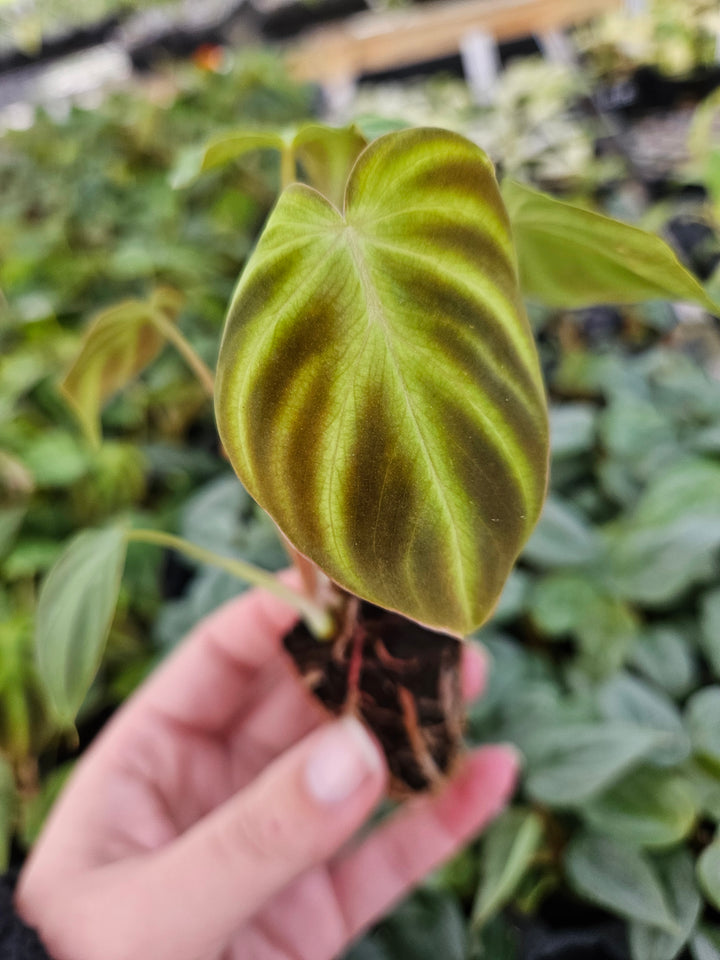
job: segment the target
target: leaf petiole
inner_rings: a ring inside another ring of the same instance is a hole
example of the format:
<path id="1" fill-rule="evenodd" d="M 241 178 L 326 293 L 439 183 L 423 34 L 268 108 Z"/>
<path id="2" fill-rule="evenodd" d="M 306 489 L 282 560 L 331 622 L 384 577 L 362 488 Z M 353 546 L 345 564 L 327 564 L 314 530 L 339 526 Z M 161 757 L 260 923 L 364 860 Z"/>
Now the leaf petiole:
<path id="1" fill-rule="evenodd" d="M 214 395 L 214 375 L 181 332 L 165 315 L 161 310 L 153 310 L 151 317 L 152 323 L 163 336 L 175 347 L 192 370 L 211 399 Z"/>
<path id="2" fill-rule="evenodd" d="M 126 532 L 125 537 L 127 542 L 139 542 L 161 546 L 176 550 L 190 559 L 217 567 L 244 581 L 267 590 L 280 599 L 296 609 L 304 618 L 313 634 L 320 639 L 328 639 L 334 631 L 334 622 L 330 613 L 300 592 L 289 587 L 272 574 L 244 561 L 222 556 L 172 534 L 150 529 L 133 529 Z"/>

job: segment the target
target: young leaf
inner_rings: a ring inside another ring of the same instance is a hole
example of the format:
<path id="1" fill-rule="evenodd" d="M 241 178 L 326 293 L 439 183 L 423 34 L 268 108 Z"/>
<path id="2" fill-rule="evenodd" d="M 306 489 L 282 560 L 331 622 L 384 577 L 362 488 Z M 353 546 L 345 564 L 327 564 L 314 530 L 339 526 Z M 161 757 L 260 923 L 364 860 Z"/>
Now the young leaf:
<path id="1" fill-rule="evenodd" d="M 522 809 L 513 809 L 507 811 L 491 825 L 487 832 L 483 846 L 483 875 L 473 910 L 473 925 L 479 928 L 495 915 L 511 898 L 529 866 L 542 838 L 542 821 L 536 812 Z"/>
<path id="2" fill-rule="evenodd" d="M 509 227 L 489 160 L 478 147 L 456 134 L 434 129 L 417 129 L 383 136 L 361 153 L 348 183 L 342 215 L 311 188 L 295 184 L 283 193 L 238 287 L 229 313 L 218 362 L 216 409 L 221 439 L 242 482 L 295 546 L 350 592 L 431 626 L 464 635 L 482 623 L 491 612 L 516 557 L 538 518 L 545 493 L 547 465 L 547 413 L 537 356 L 517 286 Z"/>
<path id="3" fill-rule="evenodd" d="M 41 588 L 36 615 L 35 638 L 38 668 L 58 720 L 68 726 L 72 724 L 99 666 L 116 605 L 126 550 L 124 530 L 118 525 L 100 530 L 87 530 L 74 537 L 50 571 Z"/>
<path id="4" fill-rule="evenodd" d="M 576 836 L 566 850 L 565 865 L 570 884 L 581 896 L 627 919 L 639 921 L 673 934 L 677 934 L 677 924 L 671 913 L 656 870 L 646 856 L 626 844 L 621 844 L 602 835 L 589 833 Z"/>
<path id="5" fill-rule="evenodd" d="M 339 128 L 318 124 L 305 124 L 295 134 L 253 129 L 238 130 L 218 135 L 200 149 L 194 148 L 183 154 L 172 176 L 172 185 L 177 188 L 186 186 L 202 173 L 219 167 L 257 150 L 272 150 L 281 154 L 288 166 L 288 175 L 291 180 L 297 179 L 297 164 L 300 163 L 305 180 L 338 207 L 342 204 L 344 189 L 350 169 L 367 141 L 355 125 Z"/>
<path id="6" fill-rule="evenodd" d="M 698 881 L 707 899 L 715 909 L 720 909 L 720 836 L 716 836 L 715 840 L 704 849 L 698 860 L 696 869 Z"/>
<path id="7" fill-rule="evenodd" d="M 61 390 L 73 409 L 90 441 L 97 446 L 100 442 L 100 416 L 104 403 L 127 383 L 133 379 L 159 354 L 166 340 L 153 322 L 154 315 L 160 310 L 168 320 L 175 320 L 180 304 L 180 297 L 174 290 L 160 288 L 149 301 L 129 300 L 98 313 L 87 330 L 79 353 L 61 383 Z"/>
<path id="8" fill-rule="evenodd" d="M 660 237 L 624 223 L 558 200 L 514 181 L 505 181 L 501 190 L 507 205 L 518 254 L 521 284 L 524 294 L 551 306 L 577 308 L 603 303 L 635 303 L 653 299 L 697 302 L 712 313 L 718 312 L 718 307 L 691 273 L 683 267 L 671 249 Z"/>
<path id="9" fill-rule="evenodd" d="M 701 902 L 695 882 L 692 858 L 686 849 L 681 848 L 656 860 L 655 864 L 667 902 L 676 925 L 676 931 L 671 933 L 632 919 L 629 930 L 630 946 L 633 960 L 675 960 L 693 932 L 701 909 Z"/>

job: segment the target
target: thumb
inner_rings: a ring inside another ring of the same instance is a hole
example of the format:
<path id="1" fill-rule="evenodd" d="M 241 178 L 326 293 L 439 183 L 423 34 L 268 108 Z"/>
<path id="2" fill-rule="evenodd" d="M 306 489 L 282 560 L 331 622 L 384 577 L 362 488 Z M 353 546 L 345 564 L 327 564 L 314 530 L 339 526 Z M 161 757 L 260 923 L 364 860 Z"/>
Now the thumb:
<path id="1" fill-rule="evenodd" d="M 175 956 L 207 956 L 214 949 L 225 946 L 239 926 L 257 912 L 270 898 L 306 870 L 329 859 L 363 823 L 383 793 L 386 776 L 380 751 L 363 726 L 352 717 L 322 726 L 268 767 L 257 779 L 153 858 L 152 881 L 156 907 L 154 921 L 179 944 Z"/>

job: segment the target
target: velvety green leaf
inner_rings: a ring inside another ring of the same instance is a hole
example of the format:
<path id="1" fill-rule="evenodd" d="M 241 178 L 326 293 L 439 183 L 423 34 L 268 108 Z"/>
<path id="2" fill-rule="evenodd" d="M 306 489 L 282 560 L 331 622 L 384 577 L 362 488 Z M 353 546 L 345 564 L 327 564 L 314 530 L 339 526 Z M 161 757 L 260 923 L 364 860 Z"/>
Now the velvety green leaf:
<path id="1" fill-rule="evenodd" d="M 589 564 L 598 559 L 602 548 L 602 543 L 580 512 L 567 503 L 556 497 L 550 496 L 545 503 L 539 522 L 523 551 L 523 559 L 542 567 L 577 566 Z"/>
<path id="2" fill-rule="evenodd" d="M 179 188 L 186 186 L 202 173 L 225 165 L 257 150 L 272 150 L 285 155 L 294 179 L 298 178 L 297 163 L 301 166 L 302 179 L 318 190 L 334 205 L 341 207 L 347 177 L 358 155 L 366 145 L 367 140 L 356 126 L 336 128 L 320 124 L 306 124 L 295 133 L 291 131 L 283 134 L 268 130 L 243 129 L 217 135 L 203 147 L 190 149 L 183 154 L 171 177 L 172 186 Z"/>
<path id="3" fill-rule="evenodd" d="M 99 666 L 115 609 L 125 557 L 126 546 L 124 530 L 120 527 L 110 527 L 105 529 L 84 531 L 72 539 L 48 574 L 41 587 L 36 616 L 35 638 L 38 668 L 58 720 L 67 725 L 72 724 Z"/>
<path id="4" fill-rule="evenodd" d="M 0 559 L 6 556 L 12 545 L 25 517 L 27 506 L 19 504 L 15 506 L 8 506 L 0 507 Z"/>
<path id="5" fill-rule="evenodd" d="M 14 777 L 10 765 L 0 757 L 0 871 L 5 872 L 9 868 L 11 843 L 14 832 L 17 806 L 17 800 Z"/>
<path id="6" fill-rule="evenodd" d="M 432 626 L 463 634 L 477 627 L 491 613 L 510 570 L 540 513 L 546 487 L 547 417 L 537 356 L 516 283 L 512 240 L 490 162 L 479 148 L 458 135 L 435 129 L 418 129 L 380 137 L 360 155 L 349 181 L 342 215 L 311 188 L 294 184 L 283 193 L 238 286 L 228 317 L 218 364 L 216 411 L 222 443 L 244 485 L 295 546 L 350 592 Z"/>
<path id="7" fill-rule="evenodd" d="M 715 841 L 705 848 L 698 859 L 696 869 L 698 882 L 709 903 L 716 909 L 720 910 L 720 837 L 716 836 Z"/>
<path id="8" fill-rule="evenodd" d="M 308 124 L 300 129 L 294 138 L 293 147 L 295 156 L 300 165 L 303 180 L 318 190 L 340 210 L 342 207 L 344 194 L 349 172 L 358 156 L 368 143 L 355 125 L 343 128 L 333 128 L 318 124 Z"/>
<path id="9" fill-rule="evenodd" d="M 597 412 L 596 407 L 588 403 L 568 403 L 558 406 L 552 406 L 550 410 L 550 429 L 552 457 L 554 461 L 586 452 L 594 447 Z"/>
<path id="10" fill-rule="evenodd" d="M 508 207 L 517 249 L 522 289 L 526 296 L 536 298 L 549 305 L 567 309 L 589 306 L 599 303 L 636 303 L 653 299 L 697 302 L 713 313 L 719 310 L 697 280 L 680 262 L 670 247 L 659 237 L 629 225 L 555 199 L 514 181 L 503 182 L 503 196 Z"/>
<path id="11" fill-rule="evenodd" d="M 625 721 L 662 735 L 661 743 L 647 755 L 647 759 L 660 766 L 673 766 L 685 760 L 690 754 L 691 746 L 678 709 L 668 696 L 642 680 L 625 673 L 619 673 L 601 687 L 598 696 L 598 704 L 607 722 Z"/>
<path id="12" fill-rule="evenodd" d="M 712 765 L 714 769 L 720 769 L 720 686 L 709 686 L 695 693 L 689 700 L 686 706 L 686 724 L 691 739 L 694 752 L 700 757 Z"/>
<path id="13" fill-rule="evenodd" d="M 677 929 L 671 933 L 632 919 L 629 928 L 629 940 L 633 960 L 675 960 L 693 933 L 700 913 L 701 901 L 695 882 L 692 858 L 687 850 L 681 848 L 658 858 L 654 862 L 669 908 Z"/>
<path id="14" fill-rule="evenodd" d="M 504 812 L 488 829 L 483 842 L 482 877 L 473 909 L 472 921 L 475 926 L 480 927 L 493 917 L 512 897 L 531 863 L 541 841 L 543 832 L 542 821 L 537 813 L 527 809 L 515 808 Z"/>
<path id="15" fill-rule="evenodd" d="M 708 579 L 714 568 L 712 562 L 720 541 L 720 464 L 702 460 L 688 460 L 677 464 L 660 473 L 649 485 L 632 513 L 606 529 L 609 569 L 615 589 L 624 597 L 648 605 L 666 605 L 674 600 L 692 583 Z"/>
<path id="16" fill-rule="evenodd" d="M 648 678 L 676 699 L 683 696 L 696 684 L 697 674 L 695 658 L 690 641 L 681 629 L 670 623 L 666 625 L 658 625 L 644 629 L 632 650 L 631 663 Z"/>
<path id="17" fill-rule="evenodd" d="M 526 789 L 531 796 L 542 802 L 558 806 L 575 805 L 597 795 L 616 781 L 627 771 L 649 755 L 663 740 L 663 734 L 640 726 L 619 722 L 607 722 L 603 724 L 579 723 L 546 728 L 538 727 L 522 745 L 527 759 Z"/>
<path id="18" fill-rule="evenodd" d="M 180 305 L 180 296 L 173 290 L 160 287 L 148 301 L 128 300 L 102 311 L 96 315 L 88 327 L 79 353 L 61 383 L 62 392 L 74 411 L 88 438 L 96 445 L 100 443 L 100 416 L 103 405 L 109 398 L 135 377 L 159 354 L 165 343 L 165 338 L 153 321 L 159 312 L 168 320 L 175 321 Z"/>
<path id="19" fill-rule="evenodd" d="M 568 880 L 574 890 L 585 898 L 624 918 L 643 922 L 677 936 L 678 927 L 664 893 L 657 871 L 647 856 L 632 847 L 600 834 L 579 834 L 570 842 L 565 855 L 565 866 Z"/>
<path id="20" fill-rule="evenodd" d="M 716 680 L 720 680 L 720 588 L 708 592 L 702 597 L 700 622 L 701 630 L 700 638 L 703 651 L 714 674 Z"/>
<path id="21" fill-rule="evenodd" d="M 644 847 L 660 847 L 673 845 L 687 836 L 695 821 L 696 809 L 692 788 L 681 778 L 669 771 L 644 767 L 630 773 L 600 796 L 592 800 L 582 808 L 582 815 L 594 829 L 621 841 Z"/>

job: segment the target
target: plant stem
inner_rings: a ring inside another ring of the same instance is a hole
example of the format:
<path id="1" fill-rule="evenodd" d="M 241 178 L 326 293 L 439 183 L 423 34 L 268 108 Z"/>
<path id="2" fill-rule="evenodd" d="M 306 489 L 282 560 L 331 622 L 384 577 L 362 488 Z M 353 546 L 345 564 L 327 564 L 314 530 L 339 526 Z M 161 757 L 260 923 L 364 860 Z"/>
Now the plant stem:
<path id="1" fill-rule="evenodd" d="M 334 628 L 333 619 L 329 612 L 301 593 L 287 586 L 272 574 L 244 561 L 221 556 L 177 536 L 160 531 L 148 529 L 133 529 L 126 532 L 126 541 L 131 542 L 139 542 L 161 546 L 176 550 L 192 560 L 217 567 L 246 582 L 264 588 L 299 611 L 314 634 L 320 639 L 326 639 L 332 635 Z"/>
<path id="2" fill-rule="evenodd" d="M 211 399 L 214 395 L 214 377 L 212 372 L 173 322 L 168 319 L 160 310 L 153 312 L 152 320 L 157 328 L 176 348 L 188 365 L 193 371 Z"/>
<path id="3" fill-rule="evenodd" d="M 281 152 L 281 190 L 283 190 L 292 183 L 296 181 L 296 164 L 294 152 L 292 145 L 286 145 Z"/>

